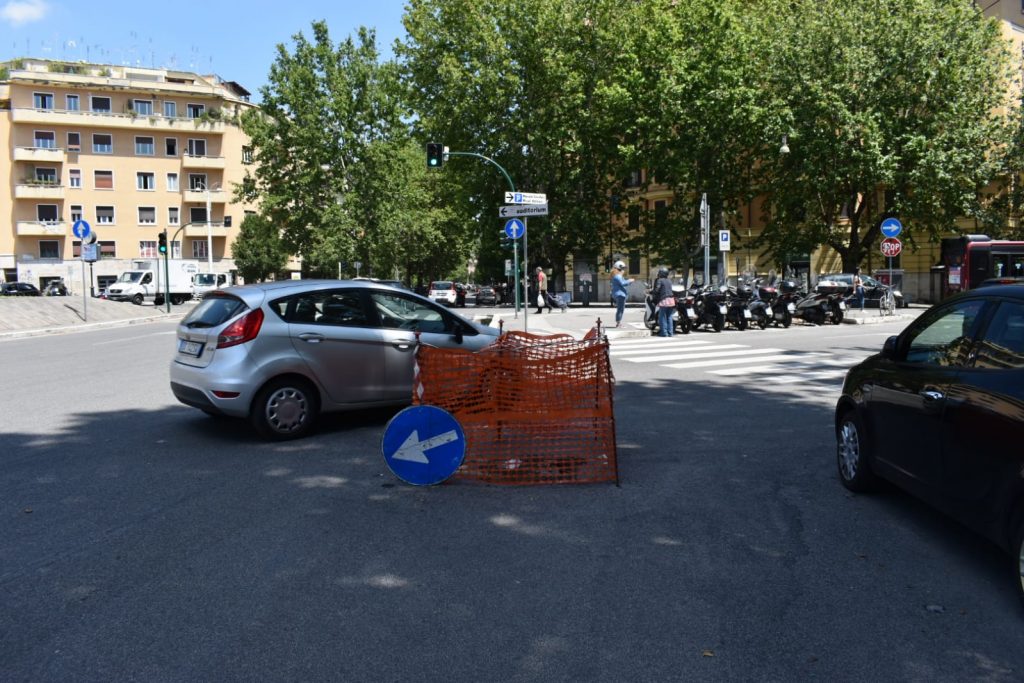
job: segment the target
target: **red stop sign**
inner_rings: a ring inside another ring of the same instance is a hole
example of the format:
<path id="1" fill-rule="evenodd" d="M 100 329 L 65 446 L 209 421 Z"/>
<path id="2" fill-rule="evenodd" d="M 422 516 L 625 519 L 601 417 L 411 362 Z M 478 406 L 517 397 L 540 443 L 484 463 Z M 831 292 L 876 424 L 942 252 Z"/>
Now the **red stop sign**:
<path id="1" fill-rule="evenodd" d="M 902 242 L 897 238 L 889 237 L 882 240 L 880 247 L 880 250 L 883 256 L 888 257 L 896 257 L 902 252 Z"/>

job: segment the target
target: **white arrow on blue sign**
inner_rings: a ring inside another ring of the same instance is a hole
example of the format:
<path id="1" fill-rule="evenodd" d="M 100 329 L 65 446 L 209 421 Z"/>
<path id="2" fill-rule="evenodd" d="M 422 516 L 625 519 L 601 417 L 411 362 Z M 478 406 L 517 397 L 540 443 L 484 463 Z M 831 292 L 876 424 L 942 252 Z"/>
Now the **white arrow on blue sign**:
<path id="1" fill-rule="evenodd" d="M 386 464 L 399 479 L 414 485 L 434 485 L 447 479 L 461 466 L 465 453 L 465 436 L 461 426 L 450 413 L 434 406 L 412 406 L 402 411 L 390 420 L 385 429 L 381 445 Z"/>
<path id="2" fill-rule="evenodd" d="M 896 218 L 888 218 L 883 220 L 880 226 L 881 231 L 885 237 L 895 238 L 902 232 L 902 223 Z"/>
<path id="3" fill-rule="evenodd" d="M 525 233 L 526 228 L 522 221 L 513 218 L 507 221 L 504 227 L 505 233 L 509 239 L 520 239 Z"/>
<path id="4" fill-rule="evenodd" d="M 73 227 L 73 234 L 80 239 L 84 239 L 89 236 L 91 229 L 89 224 L 85 220 L 79 219 L 74 222 Z"/>

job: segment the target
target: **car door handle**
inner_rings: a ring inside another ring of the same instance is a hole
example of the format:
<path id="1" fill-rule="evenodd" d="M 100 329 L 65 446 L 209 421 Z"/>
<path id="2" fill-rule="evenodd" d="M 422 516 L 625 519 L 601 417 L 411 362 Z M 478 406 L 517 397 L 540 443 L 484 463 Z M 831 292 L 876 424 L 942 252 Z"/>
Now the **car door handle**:
<path id="1" fill-rule="evenodd" d="M 304 341 L 311 343 L 318 343 L 324 340 L 326 338 L 322 335 L 317 333 L 304 333 L 299 335 L 299 338 Z"/>
<path id="2" fill-rule="evenodd" d="M 395 340 L 391 343 L 396 349 L 405 351 L 410 349 L 414 347 L 416 343 L 415 340 Z"/>

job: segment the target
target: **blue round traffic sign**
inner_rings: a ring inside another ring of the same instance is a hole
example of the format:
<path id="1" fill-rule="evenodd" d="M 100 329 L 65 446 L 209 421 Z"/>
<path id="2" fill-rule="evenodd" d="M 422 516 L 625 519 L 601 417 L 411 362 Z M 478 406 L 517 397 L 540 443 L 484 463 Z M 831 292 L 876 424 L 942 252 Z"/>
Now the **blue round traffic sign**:
<path id="1" fill-rule="evenodd" d="M 413 406 L 403 410 L 390 420 L 385 429 L 381 445 L 386 464 L 399 479 L 414 485 L 434 485 L 447 479 L 460 467 L 464 458 L 466 441 L 464 433 L 457 420 L 448 412 L 435 406 Z"/>
<path id="2" fill-rule="evenodd" d="M 881 222 L 880 228 L 882 233 L 885 237 L 895 238 L 902 232 L 902 223 L 896 218 L 887 218 Z"/>
<path id="3" fill-rule="evenodd" d="M 523 222 L 515 217 L 506 222 L 504 230 L 509 239 L 518 239 L 524 235 L 525 231 L 525 226 Z"/>
<path id="4" fill-rule="evenodd" d="M 74 221 L 73 228 L 73 234 L 80 239 L 84 239 L 88 237 L 91 231 L 89 223 L 82 219 Z"/>

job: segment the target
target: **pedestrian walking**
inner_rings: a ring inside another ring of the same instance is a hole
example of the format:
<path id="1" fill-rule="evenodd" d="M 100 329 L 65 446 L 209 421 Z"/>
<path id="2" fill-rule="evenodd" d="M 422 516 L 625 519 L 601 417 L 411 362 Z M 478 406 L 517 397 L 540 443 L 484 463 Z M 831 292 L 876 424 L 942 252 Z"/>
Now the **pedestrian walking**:
<path id="1" fill-rule="evenodd" d="M 547 279 L 542 267 L 538 266 L 536 269 L 536 288 L 537 294 L 536 303 L 538 307 L 536 313 L 541 314 L 545 306 L 550 313 L 552 308 L 546 297 L 547 289 Z"/>
<path id="2" fill-rule="evenodd" d="M 652 290 L 652 298 L 656 303 L 658 311 L 659 331 L 659 337 L 672 337 L 674 332 L 674 325 L 673 316 L 676 309 L 676 303 L 672 288 L 672 283 L 669 277 L 669 272 L 667 268 L 663 267 L 658 270 L 658 275 Z"/>
<path id="3" fill-rule="evenodd" d="M 611 279 L 611 287 L 612 295 L 616 308 L 615 320 L 616 322 L 615 327 L 620 327 L 624 314 L 625 304 L 628 294 L 627 287 L 635 280 L 626 278 L 624 274 L 626 265 L 620 260 L 615 263 L 613 275 Z"/>
<path id="4" fill-rule="evenodd" d="M 860 268 L 856 268 L 854 272 L 853 281 L 854 294 L 861 312 L 864 312 L 865 300 L 865 288 L 864 286 Z"/>

